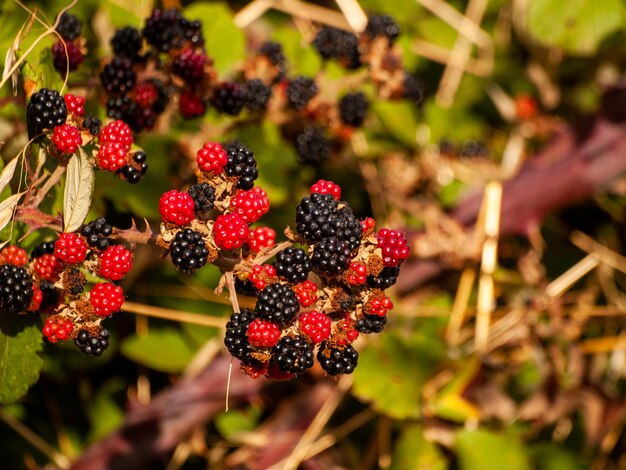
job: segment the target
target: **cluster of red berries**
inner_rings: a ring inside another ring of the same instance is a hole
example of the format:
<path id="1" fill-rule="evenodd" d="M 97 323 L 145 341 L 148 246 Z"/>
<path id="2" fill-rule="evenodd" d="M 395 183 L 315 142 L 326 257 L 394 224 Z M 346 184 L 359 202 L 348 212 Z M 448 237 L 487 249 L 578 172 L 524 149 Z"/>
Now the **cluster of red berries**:
<path id="1" fill-rule="evenodd" d="M 379 333 L 384 327 L 393 304 L 383 291 L 396 283 L 400 264 L 410 255 L 405 235 L 398 230 L 382 229 L 376 232 L 374 219 L 357 220 L 345 200 L 340 202 L 341 188 L 330 181 L 320 180 L 312 186 L 311 193 L 300 202 L 296 211 L 296 233 L 289 237 L 293 245 L 277 252 L 273 263 L 257 264 L 252 257 L 235 269 L 243 293 L 255 293 L 257 300 L 254 310 L 243 310 L 232 315 L 226 327 L 225 345 L 231 354 L 241 360 L 241 371 L 255 378 L 263 375 L 276 379 L 285 379 L 304 372 L 318 362 L 326 373 L 333 376 L 353 372 L 358 362 L 358 353 L 351 344 L 362 334 Z"/>
<path id="2" fill-rule="evenodd" d="M 189 187 L 186 191 L 170 190 L 163 194 L 159 202 L 159 209 L 163 222 L 157 243 L 170 251 L 171 258 L 176 267 L 190 273 L 216 259 L 220 252 L 236 251 L 235 256 L 242 248 L 247 252 L 257 252 L 274 243 L 275 233 L 270 229 L 263 227 L 250 230 L 249 226 L 269 211 L 269 200 L 264 190 L 253 185 L 258 173 L 253 152 L 240 143 L 233 143 L 224 148 L 221 144 L 209 142 L 198 150 L 196 157 L 198 183 Z"/>
<path id="3" fill-rule="evenodd" d="M 45 337 L 51 342 L 81 339 L 76 344 L 82 351 L 92 355 L 102 354 L 104 344 L 108 345 L 108 331 L 106 341 L 102 342 L 100 325 L 103 319 L 120 310 L 124 301 L 123 289 L 112 282 L 122 280 L 132 268 L 132 253 L 122 245 L 112 243 L 113 228 L 102 217 L 83 226 L 80 233 L 61 233 L 55 241 L 42 242 L 33 249 L 29 260 L 25 250 L 16 246 L 9 246 L 0 251 L 0 309 L 16 313 L 29 311 L 47 315 L 42 331 Z M 86 293 L 87 281 L 86 274 L 99 277 L 102 281 L 93 283 L 90 290 Z M 85 334 L 97 339 L 97 344 L 88 344 L 83 341 Z"/>

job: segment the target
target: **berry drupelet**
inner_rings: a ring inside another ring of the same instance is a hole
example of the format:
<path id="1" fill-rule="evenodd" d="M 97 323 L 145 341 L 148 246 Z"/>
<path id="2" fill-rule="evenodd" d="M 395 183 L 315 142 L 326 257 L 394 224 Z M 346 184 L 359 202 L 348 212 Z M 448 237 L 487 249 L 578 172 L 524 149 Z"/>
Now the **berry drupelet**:
<path id="1" fill-rule="evenodd" d="M 304 109 L 309 102 L 319 91 L 318 87 L 313 79 L 303 76 L 297 76 L 295 79 L 290 80 L 285 90 L 286 95 L 289 102 L 292 107 L 298 110 Z"/>
<path id="2" fill-rule="evenodd" d="M 67 108 L 63 97 L 57 91 L 45 88 L 42 88 L 31 96 L 30 100 L 27 107 L 27 121 L 28 133 L 30 140 L 47 130 L 52 130 L 57 126 L 64 124 L 67 118 Z"/>
<path id="3" fill-rule="evenodd" d="M 368 276 L 367 281 L 368 286 L 379 289 L 384 290 L 392 286 L 396 283 L 400 270 L 399 266 L 394 267 L 386 267 L 382 269 L 378 276 Z"/>
<path id="4" fill-rule="evenodd" d="M 342 349 L 336 348 L 325 342 L 321 344 L 317 354 L 317 359 L 324 371 L 333 376 L 344 374 L 348 374 L 353 373 L 357 365 L 359 354 L 353 347 L 349 345 Z"/>
<path id="5" fill-rule="evenodd" d="M 315 245 L 312 257 L 313 266 L 318 269 L 321 273 L 330 274 L 340 274 L 348 268 L 350 260 L 350 254 L 351 250 L 346 242 L 341 240 L 336 237 L 329 237 L 323 239 Z"/>
<path id="6" fill-rule="evenodd" d="M 194 209 L 196 214 L 203 212 L 206 212 L 212 209 L 216 197 L 215 192 L 215 188 L 207 183 L 198 183 L 188 188 L 187 193 L 191 196 L 194 201 Z"/>
<path id="7" fill-rule="evenodd" d="M 292 283 L 298 283 L 306 280 L 312 268 L 312 264 L 310 258 L 302 248 L 289 247 L 276 254 L 276 260 L 274 264 L 277 274 Z"/>
<path id="8" fill-rule="evenodd" d="M 301 133 L 296 138 L 295 143 L 298 160 L 302 163 L 313 164 L 318 164 L 331 157 L 331 143 L 325 136 L 321 128 L 315 126 L 307 125 Z"/>
<path id="9" fill-rule="evenodd" d="M 304 372 L 313 366 L 314 362 L 313 344 L 308 341 L 304 338 L 300 336 L 284 336 L 273 349 L 272 354 L 273 360 L 281 372 L 288 373 L 299 374 Z"/>
<path id="10" fill-rule="evenodd" d="M 109 347 L 110 334 L 108 330 L 103 328 L 98 334 L 92 335 L 86 330 L 80 330 L 77 334 L 74 343 L 83 354 L 94 356 L 99 356 Z"/>
<path id="11" fill-rule="evenodd" d="M 378 333 L 382 332 L 385 326 L 387 321 L 387 317 L 383 316 L 363 314 L 357 321 L 355 326 L 356 330 L 364 334 Z"/>
<path id="12" fill-rule="evenodd" d="M 110 42 L 112 48 L 115 55 L 126 57 L 134 61 L 138 58 L 142 47 L 142 41 L 140 33 L 138 29 L 129 26 L 119 29 L 118 28 Z"/>
<path id="13" fill-rule="evenodd" d="M 90 222 L 82 227 L 81 233 L 86 239 L 89 246 L 101 250 L 106 250 L 110 242 L 110 237 L 113 232 L 113 227 L 107 223 L 105 217 L 100 217 L 95 220 Z"/>
<path id="14" fill-rule="evenodd" d="M 0 310 L 10 313 L 17 313 L 26 310 L 30 304 L 33 296 L 33 282 L 27 271 L 23 268 L 7 264 L 0 267 Z"/>
<path id="15" fill-rule="evenodd" d="M 175 266 L 187 273 L 191 273 L 202 267 L 206 264 L 209 251 L 204 241 L 201 233 L 188 228 L 178 232 L 175 237 L 170 246 L 170 255 Z"/>
<path id="16" fill-rule="evenodd" d="M 54 241 L 47 241 L 41 243 L 34 248 L 31 253 L 31 259 L 35 259 L 40 257 L 46 254 L 54 254 Z"/>
<path id="17" fill-rule="evenodd" d="M 360 127 L 363 123 L 365 119 L 369 105 L 369 104 L 365 96 L 361 91 L 344 95 L 341 99 L 339 103 L 340 118 L 343 123 L 353 127 Z"/>
<path id="18" fill-rule="evenodd" d="M 231 355 L 239 359 L 244 360 L 250 358 L 250 354 L 252 351 L 248 339 L 247 332 L 249 325 L 254 321 L 254 315 L 250 310 L 242 309 L 240 313 L 233 313 L 226 325 L 226 330 L 224 340 L 224 344 Z"/>
<path id="19" fill-rule="evenodd" d="M 252 189 L 254 182 L 258 177 L 258 173 L 257 164 L 253 152 L 241 143 L 236 143 L 227 146 L 227 163 L 224 167 L 225 172 L 229 176 L 235 177 L 239 180 L 237 186 L 242 189 L 247 190 Z"/>
<path id="20" fill-rule="evenodd" d="M 263 289 L 258 295 L 258 299 L 255 308 L 255 313 L 258 318 L 276 323 L 282 325 L 289 323 L 295 316 L 300 308 L 297 296 L 287 285 L 283 285 L 278 283 L 274 283 Z"/>

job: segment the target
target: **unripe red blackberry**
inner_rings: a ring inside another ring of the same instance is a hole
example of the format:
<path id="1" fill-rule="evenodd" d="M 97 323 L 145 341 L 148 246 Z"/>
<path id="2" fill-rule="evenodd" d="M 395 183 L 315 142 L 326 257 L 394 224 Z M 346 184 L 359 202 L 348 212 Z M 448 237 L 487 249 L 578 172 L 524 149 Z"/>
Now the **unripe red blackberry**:
<path id="1" fill-rule="evenodd" d="M 394 267 L 386 267 L 382 269 L 378 276 L 368 276 L 367 281 L 368 286 L 378 289 L 384 290 L 392 286 L 396 283 L 400 270 L 400 266 Z"/>
<path id="2" fill-rule="evenodd" d="M 392 17 L 388 15 L 377 14 L 369 16 L 367 25 L 364 33 L 372 38 L 384 36 L 393 44 L 400 34 L 400 29 L 398 25 Z"/>
<path id="3" fill-rule="evenodd" d="M 317 34 L 312 43 L 317 52 L 325 59 L 329 59 L 338 61 L 345 67 L 351 69 L 358 68 L 361 64 L 358 46 L 359 40 L 356 34 L 331 27 L 324 26 Z"/>
<path id="4" fill-rule="evenodd" d="M 87 330 L 80 330 L 76 336 L 74 342 L 80 351 L 86 355 L 99 356 L 109 347 L 110 339 L 110 334 L 108 330 L 103 328 L 98 334 L 91 335 Z"/>
<path id="5" fill-rule="evenodd" d="M 65 124 L 56 127 L 55 126 L 51 140 L 59 152 L 66 155 L 70 155 L 76 152 L 82 143 L 82 139 L 79 130 L 74 126 L 70 124 Z"/>
<path id="6" fill-rule="evenodd" d="M 115 172 L 126 165 L 126 160 L 127 150 L 124 145 L 117 143 L 105 143 L 100 146 L 97 155 L 97 163 L 100 168 L 106 171 Z"/>
<path id="7" fill-rule="evenodd" d="M 363 310 L 365 314 L 374 316 L 374 315 L 382 317 L 386 315 L 388 311 L 393 308 L 393 303 L 385 294 L 380 291 L 373 291 L 368 298 L 364 306 Z"/>
<path id="8" fill-rule="evenodd" d="M 284 336 L 272 350 L 272 359 L 281 372 L 296 374 L 302 373 L 313 366 L 314 362 L 313 344 L 301 336 Z"/>
<path id="9" fill-rule="evenodd" d="M 310 191 L 311 194 L 315 193 L 324 194 L 331 194 L 335 200 L 339 201 L 341 198 L 341 187 L 331 181 L 321 179 L 311 186 Z"/>
<path id="10" fill-rule="evenodd" d="M 247 242 L 248 246 L 252 252 L 257 253 L 264 248 L 268 248 L 273 246 L 275 242 L 276 234 L 274 230 L 268 227 L 259 227 L 249 231 L 249 234 Z"/>
<path id="11" fill-rule="evenodd" d="M 236 177 L 238 180 L 237 187 L 246 190 L 252 189 L 254 182 L 258 177 L 258 172 L 256 160 L 252 151 L 242 144 L 235 143 L 228 146 L 227 151 L 228 162 L 224 168 L 226 175 Z"/>
<path id="12" fill-rule="evenodd" d="M 136 75 L 133 69 L 133 64 L 131 60 L 125 57 L 115 56 L 103 69 L 99 76 L 103 87 L 110 94 L 127 93 L 135 87 Z"/>
<path id="13" fill-rule="evenodd" d="M 356 286 L 364 284 L 367 280 L 367 267 L 363 264 L 359 262 L 352 262 L 347 270 L 344 274 L 344 278 L 346 282 L 350 285 Z"/>
<path id="14" fill-rule="evenodd" d="M 362 92 L 358 92 L 354 93 L 349 93 L 345 95 L 340 99 L 339 104 L 340 118 L 343 123 L 353 127 L 360 127 L 364 121 L 369 107 L 369 103 L 365 96 Z"/>
<path id="15" fill-rule="evenodd" d="M 179 109 L 181 114 L 184 118 L 189 119 L 201 116 L 205 114 L 206 110 L 206 105 L 204 101 L 201 97 L 196 95 L 192 90 L 186 90 L 181 93 L 179 100 Z"/>
<path id="16" fill-rule="evenodd" d="M 270 207 L 270 203 L 266 193 L 261 187 L 255 187 L 250 190 L 240 190 L 231 198 L 230 205 L 230 210 L 234 213 L 239 214 L 246 223 L 252 223 L 256 221 L 269 211 Z"/>
<path id="17" fill-rule="evenodd" d="M 56 32 L 64 39 L 68 41 L 72 41 L 77 38 L 81 35 L 82 27 L 82 21 L 77 17 L 71 14 L 64 12 L 61 16 L 58 24 L 56 28 Z"/>
<path id="18" fill-rule="evenodd" d="M 301 248 L 297 248 L 290 246 L 281 251 L 276 254 L 276 259 L 274 263 L 277 274 L 292 283 L 298 283 L 306 280 L 312 268 L 312 264 L 310 259 L 306 252 Z"/>
<path id="19" fill-rule="evenodd" d="M 89 300 L 93 307 L 96 315 L 105 317 L 120 310 L 124 302 L 124 296 L 122 288 L 111 283 L 96 283 L 89 294 Z"/>
<path id="20" fill-rule="evenodd" d="M 211 102 L 218 111 L 224 113 L 234 116 L 237 116 L 241 112 L 247 101 L 247 89 L 243 84 L 235 82 L 223 82 L 214 89 L 214 93 Z"/>
<path id="21" fill-rule="evenodd" d="M 89 246 L 101 250 L 105 250 L 109 245 L 110 237 L 113 232 L 113 227 L 107 223 L 105 217 L 100 217 L 95 220 L 90 222 L 82 227 L 81 233 L 86 239 Z"/>
<path id="22" fill-rule="evenodd" d="M 68 339 L 74 328 L 74 322 L 70 319 L 57 316 L 52 316 L 47 318 L 42 331 L 45 337 L 52 343 L 54 343 Z"/>
<path id="23" fill-rule="evenodd" d="M 322 313 L 313 310 L 301 314 L 298 320 L 299 324 L 299 331 L 306 337 L 314 343 L 319 343 L 329 338 L 331 333 L 331 328 L 332 322 L 330 318 Z"/>
<path id="24" fill-rule="evenodd" d="M 85 114 L 84 105 L 86 100 L 85 97 L 66 93 L 64 96 L 64 101 L 66 105 L 68 113 L 69 113 L 77 117 L 81 117 Z"/>
<path id="25" fill-rule="evenodd" d="M 53 66 L 59 73 L 64 74 L 68 71 L 75 71 L 84 60 L 84 56 L 79 46 L 73 42 L 62 40 L 58 40 L 52 47 Z"/>
<path id="26" fill-rule="evenodd" d="M 189 228 L 178 232 L 175 237 L 170 246 L 170 254 L 174 265 L 189 274 L 202 267 L 206 264 L 209 251 L 204 241 L 201 233 Z"/>
<path id="27" fill-rule="evenodd" d="M 318 164 L 331 157 L 331 143 L 325 136 L 321 128 L 308 125 L 304 129 L 296 138 L 295 143 L 298 160 L 302 163 L 313 164 Z"/>
<path id="28" fill-rule="evenodd" d="M 358 353 L 353 347 L 349 345 L 342 349 L 336 348 L 325 342 L 320 345 L 317 356 L 317 359 L 323 370 L 332 376 L 353 373 L 358 363 Z"/>
<path id="29" fill-rule="evenodd" d="M 255 112 L 260 112 L 265 110 L 272 95 L 272 88 L 266 85 L 260 79 L 253 79 L 245 82 L 244 86 L 246 94 L 245 106 L 248 111 Z"/>
<path id="30" fill-rule="evenodd" d="M 30 303 L 27 309 L 30 312 L 36 312 L 40 309 L 43 299 L 43 294 L 37 284 L 33 284 L 33 295 Z"/>
<path id="31" fill-rule="evenodd" d="M 78 234 L 65 232 L 60 234 L 58 239 L 55 242 L 55 247 L 54 256 L 60 261 L 66 264 L 73 264 L 80 263 L 85 260 L 88 248 L 87 244 L 85 242 Z"/>
<path id="32" fill-rule="evenodd" d="M 194 200 L 189 194 L 175 190 L 170 190 L 162 195 L 159 202 L 159 211 L 164 222 L 181 226 L 189 223 L 195 218 L 194 207 Z"/>
<path id="33" fill-rule="evenodd" d="M 242 360 L 249 358 L 250 354 L 253 350 L 250 347 L 247 335 L 247 329 L 254 319 L 253 313 L 243 308 L 240 313 L 233 313 L 226 325 L 226 330 L 224 340 L 224 344 L 232 356 Z"/>
<path id="34" fill-rule="evenodd" d="M 248 277 L 248 281 L 254 285 L 257 290 L 262 290 L 269 284 L 275 283 L 277 280 L 275 267 L 271 265 L 263 264 L 265 265 L 254 265 Z M 252 295 L 256 295 L 255 291 Z"/>
<path id="35" fill-rule="evenodd" d="M 206 212 L 212 209 L 215 201 L 215 188 L 207 183 L 199 183 L 188 188 L 187 193 L 191 196 L 194 201 L 194 209 L 196 214 L 203 212 Z"/>
<path id="36" fill-rule="evenodd" d="M 101 143 L 115 143 L 120 144 L 128 153 L 133 143 L 133 138 L 131 129 L 126 123 L 121 120 L 117 120 L 109 123 L 101 129 L 98 138 Z"/>
<path id="37" fill-rule="evenodd" d="M 240 248 L 247 241 L 249 233 L 248 227 L 244 220 L 237 214 L 232 213 L 219 215 L 216 219 L 213 228 L 213 236 L 215 244 L 220 248 L 228 250 Z"/>
<path id="38" fill-rule="evenodd" d="M 142 82 L 137 85 L 134 90 L 134 100 L 140 108 L 151 108 L 158 99 L 159 95 L 156 85 L 150 81 Z"/>
<path id="39" fill-rule="evenodd" d="M 393 230 L 382 228 L 376 235 L 378 246 L 382 250 L 383 264 L 386 267 L 394 267 L 398 265 L 409 256 L 409 247 L 404 232 L 397 230 Z"/>
<path id="40" fill-rule="evenodd" d="M 0 250 L 0 265 L 10 264 L 18 267 L 22 267 L 28 263 L 28 256 L 25 250 L 15 245 L 10 245 L 5 247 Z"/>
<path id="41" fill-rule="evenodd" d="M 323 239 L 315 245 L 314 251 L 311 259 L 314 267 L 323 274 L 340 274 L 347 269 L 350 261 L 350 255 L 351 251 L 347 243 L 335 237 L 329 237 Z"/>
<path id="42" fill-rule="evenodd" d="M 209 63 L 208 57 L 202 52 L 198 52 L 191 49 L 185 49 L 175 57 L 172 63 L 172 72 L 180 77 L 188 83 L 193 84 L 201 80 L 204 74 L 204 66 Z"/>
<path id="43" fill-rule="evenodd" d="M 258 294 L 255 312 L 256 317 L 282 325 L 291 322 L 299 310 L 300 307 L 295 293 L 286 285 L 275 283 L 265 288 Z"/>
<path id="44" fill-rule="evenodd" d="M 211 173 L 216 175 L 222 173 L 229 160 L 226 150 L 223 149 L 221 144 L 212 142 L 208 142 L 203 145 L 203 147 L 197 151 L 196 157 L 196 161 L 199 169 L 204 172 Z"/>
<path id="45" fill-rule="evenodd" d="M 306 280 L 304 282 L 294 285 L 292 289 L 295 293 L 301 306 L 306 307 L 310 306 L 317 301 L 317 296 L 318 286 L 311 281 Z"/>
<path id="46" fill-rule="evenodd" d="M 385 326 L 387 321 L 387 317 L 383 316 L 363 314 L 357 321 L 355 326 L 356 330 L 364 334 L 378 333 L 382 332 Z"/>
<path id="47" fill-rule="evenodd" d="M 31 278 L 27 271 L 23 268 L 12 265 L 4 265 L 0 267 L 0 310 L 9 313 L 18 313 L 26 310 L 31 302 L 33 294 L 33 283 Z"/>
<path id="48" fill-rule="evenodd" d="M 311 99 L 317 94 L 319 90 L 314 80 L 304 76 L 298 76 L 291 80 L 290 80 L 285 90 L 288 101 L 291 106 L 297 110 L 304 109 Z"/>
<path id="49" fill-rule="evenodd" d="M 151 12 L 151 16 L 147 19 L 142 34 L 149 44 L 163 52 L 167 52 L 171 49 L 181 46 L 184 33 L 181 22 L 182 16 L 179 10 L 175 9 L 164 10 L 156 8 Z"/>
<path id="50" fill-rule="evenodd" d="M 62 265 L 53 254 L 45 254 L 35 259 L 33 266 L 33 271 L 39 278 L 39 279 L 51 282 L 56 282 L 59 278 L 60 273 L 63 269 Z"/>
<path id="51" fill-rule="evenodd" d="M 279 341 L 281 334 L 281 330 L 277 324 L 257 318 L 248 325 L 247 332 L 248 341 L 250 345 L 263 348 L 275 346 Z"/>
<path id="52" fill-rule="evenodd" d="M 57 91 L 45 88 L 42 88 L 31 96 L 30 100 L 27 106 L 27 123 L 29 140 L 41 134 L 47 130 L 52 130 L 56 127 L 65 123 L 67 116 L 67 108 L 64 99 Z"/>
<path id="53" fill-rule="evenodd" d="M 142 40 L 139 31 L 132 27 L 124 27 L 115 31 L 115 33 L 110 42 L 112 48 L 115 55 L 120 56 L 124 56 L 132 60 L 136 60 L 139 56 L 139 53 L 142 47 Z"/>
<path id="54" fill-rule="evenodd" d="M 121 245 L 117 245 L 113 246 L 109 246 L 100 256 L 99 275 L 109 280 L 117 281 L 125 277 L 132 267 L 132 253 Z"/>

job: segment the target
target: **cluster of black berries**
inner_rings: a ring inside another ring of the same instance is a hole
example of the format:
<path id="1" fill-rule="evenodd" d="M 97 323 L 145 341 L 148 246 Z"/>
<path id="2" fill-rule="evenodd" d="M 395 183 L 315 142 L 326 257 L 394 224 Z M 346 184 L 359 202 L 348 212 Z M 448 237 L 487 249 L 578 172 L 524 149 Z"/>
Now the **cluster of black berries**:
<path id="1" fill-rule="evenodd" d="M 82 49 L 84 48 L 84 41 L 81 37 L 82 27 L 82 23 L 77 17 L 66 12 L 61 15 L 55 31 L 62 37 L 52 47 L 53 64 L 55 69 L 62 74 L 66 74 L 67 72 L 76 70 L 83 61 L 85 56 Z"/>
<path id="2" fill-rule="evenodd" d="M 86 330 L 80 330 L 74 340 L 75 346 L 83 353 L 87 355 L 100 356 L 109 346 L 110 335 L 107 329 L 102 328 L 97 334 L 91 334 Z"/>
<path id="3" fill-rule="evenodd" d="M 16 313 L 27 310 L 32 300 L 34 291 L 32 278 L 24 268 L 9 264 L 0 266 L 0 309 L 4 313 Z"/>

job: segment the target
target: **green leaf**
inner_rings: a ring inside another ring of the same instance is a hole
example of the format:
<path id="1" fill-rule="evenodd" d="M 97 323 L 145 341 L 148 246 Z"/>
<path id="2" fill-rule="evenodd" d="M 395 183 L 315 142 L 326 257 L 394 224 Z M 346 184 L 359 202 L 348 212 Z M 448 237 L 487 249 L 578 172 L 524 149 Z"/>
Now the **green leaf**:
<path id="1" fill-rule="evenodd" d="M 190 20 L 202 19 L 202 30 L 208 55 L 213 59 L 215 67 L 220 75 L 228 73 L 237 62 L 245 58 L 245 34 L 234 25 L 234 19 L 230 8 L 224 4 L 211 2 L 197 2 L 184 9 L 182 14 Z"/>
<path id="2" fill-rule="evenodd" d="M 420 416 L 421 404 L 422 385 L 426 382 L 430 369 L 436 361 L 443 357 L 443 350 L 440 343 L 424 337 L 405 338 L 390 331 L 379 338 L 379 342 L 369 345 L 361 354 L 358 366 L 354 374 L 354 393 L 358 396 L 371 402 L 375 409 L 392 417 L 400 419 L 409 418 L 416 418 Z"/>
<path id="3" fill-rule="evenodd" d="M 29 388 L 38 380 L 40 371 L 43 365 L 42 346 L 42 339 L 36 319 L 33 315 L 9 315 L 4 311 L 0 317 L 0 403 L 5 404 L 13 402 L 25 395 Z"/>
<path id="4" fill-rule="evenodd" d="M 187 365 L 194 355 L 194 351 L 190 345 L 186 342 L 180 331 L 174 328 L 162 328 L 158 329 L 151 329 L 148 335 L 144 336 L 133 336 L 125 339 L 121 345 L 121 351 L 124 356 L 138 363 L 162 372 L 171 373 L 180 373 Z"/>
<path id="5" fill-rule="evenodd" d="M 424 437 L 422 427 L 413 425 L 407 427 L 402 433 L 396 445 L 390 470 L 445 470 L 447 467 L 446 460 L 436 445 L 428 441 Z"/>
<path id="6" fill-rule="evenodd" d="M 558 46 L 573 54 L 582 55 L 591 55 L 596 51 L 601 41 L 610 34 L 623 26 L 625 10 L 622 0 L 572 0 L 564 4 L 562 0 L 534 0 L 528 3 L 528 32 L 538 40 L 548 46 Z"/>
<path id="7" fill-rule="evenodd" d="M 553 443 L 543 443 L 533 446 L 530 450 L 531 457 L 533 462 L 533 468 L 539 470 L 582 470 L 587 467 L 577 460 L 573 453 Z"/>
<path id="8" fill-rule="evenodd" d="M 491 432 L 482 430 L 470 431 L 462 430 L 457 435 L 456 444 L 460 470 L 488 469 L 530 470 L 531 466 L 524 448 L 520 442 L 512 437 L 499 435 Z"/>
<path id="9" fill-rule="evenodd" d="M 285 56 L 289 65 L 289 70 L 291 74 L 302 74 L 308 76 L 315 76 L 319 71 L 322 63 L 322 59 L 312 47 L 307 47 L 300 33 L 289 27 L 277 29 L 272 35 L 272 39 L 282 45 Z"/>
<path id="10" fill-rule="evenodd" d="M 417 139 L 416 135 L 418 123 L 415 111 L 414 106 L 406 102 L 375 101 L 372 107 L 374 112 L 378 117 L 385 129 L 395 137 L 402 144 L 410 148 L 415 148 L 417 144 Z"/>
<path id="11" fill-rule="evenodd" d="M 224 412 L 217 415 L 215 421 L 215 425 L 220 434 L 227 439 L 232 438 L 240 434 L 248 432 L 252 432 L 256 429 L 261 412 L 261 408 L 252 408 L 252 407 L 246 410 L 239 410 Z"/>
<path id="12" fill-rule="evenodd" d="M 112 394 L 124 390 L 124 382 L 118 379 L 113 379 L 99 387 L 95 396 L 89 400 L 89 405 L 88 414 L 91 426 L 88 441 L 93 442 L 107 435 L 122 423 L 124 416 L 124 411 L 113 398 Z"/>

